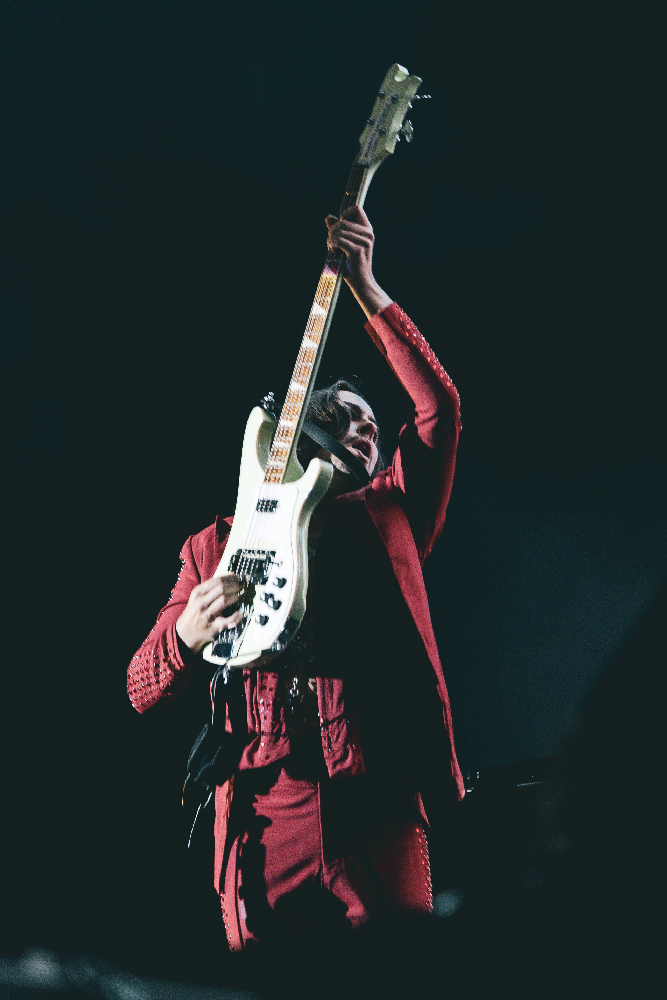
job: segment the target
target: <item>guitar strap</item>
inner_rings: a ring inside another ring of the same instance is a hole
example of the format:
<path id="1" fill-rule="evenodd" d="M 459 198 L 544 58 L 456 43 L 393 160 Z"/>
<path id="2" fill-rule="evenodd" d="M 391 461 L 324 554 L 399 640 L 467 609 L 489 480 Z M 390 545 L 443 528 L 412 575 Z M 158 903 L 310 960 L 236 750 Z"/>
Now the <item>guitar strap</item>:
<path id="1" fill-rule="evenodd" d="M 353 455 L 333 437 L 310 421 L 305 420 L 302 427 L 302 432 L 341 461 L 358 481 L 360 488 L 369 484 L 370 478 L 363 463 L 357 457 Z"/>
<path id="2" fill-rule="evenodd" d="M 215 788 L 229 779 L 237 768 L 244 745 L 243 739 L 239 734 L 247 732 L 246 719 L 247 713 L 244 686 L 243 671 L 221 666 L 216 671 L 211 681 L 211 722 L 206 724 L 197 738 L 188 756 L 186 777 L 183 787 L 182 805 L 186 811 L 190 828 L 187 846 L 191 846 L 195 827 L 200 816 L 213 814 L 208 805 L 214 802 Z M 232 728 L 231 734 L 225 730 L 227 708 Z"/>

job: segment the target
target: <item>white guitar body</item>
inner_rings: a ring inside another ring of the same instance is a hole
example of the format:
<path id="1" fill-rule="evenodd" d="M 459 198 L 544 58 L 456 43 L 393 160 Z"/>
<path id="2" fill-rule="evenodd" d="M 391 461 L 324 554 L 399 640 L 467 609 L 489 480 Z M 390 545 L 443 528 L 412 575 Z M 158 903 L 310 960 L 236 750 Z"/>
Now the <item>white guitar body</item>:
<path id="1" fill-rule="evenodd" d="M 312 511 L 327 492 L 334 469 L 329 462 L 313 458 L 305 473 L 294 457 L 288 464 L 284 483 L 265 484 L 265 474 L 276 418 L 257 406 L 250 414 L 244 436 L 235 516 L 224 555 L 213 576 L 219 576 L 234 572 L 249 585 L 240 602 L 245 619 L 242 624 L 221 634 L 222 642 L 208 644 L 203 651 L 203 658 L 218 665 L 242 666 L 252 663 L 253 667 L 264 665 L 285 647 L 297 631 L 305 612 L 308 581 L 308 529 Z"/>

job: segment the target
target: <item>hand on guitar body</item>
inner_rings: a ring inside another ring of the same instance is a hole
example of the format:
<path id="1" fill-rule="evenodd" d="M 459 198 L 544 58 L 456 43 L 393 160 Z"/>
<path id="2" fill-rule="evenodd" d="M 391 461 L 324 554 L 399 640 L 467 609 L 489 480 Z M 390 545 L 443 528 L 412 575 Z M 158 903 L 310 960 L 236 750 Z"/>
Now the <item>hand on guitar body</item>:
<path id="1" fill-rule="evenodd" d="M 344 278 L 361 307 L 369 318 L 381 311 L 392 303 L 392 299 L 385 293 L 374 278 L 372 268 L 372 256 L 375 237 L 372 226 L 364 210 L 355 204 L 344 211 L 340 219 L 332 215 L 326 217 L 325 222 L 329 231 L 327 242 L 329 249 L 340 249 L 346 254 Z"/>
<path id="2" fill-rule="evenodd" d="M 233 573 L 211 578 L 194 587 L 190 594 L 187 606 L 176 622 L 176 630 L 181 640 L 196 654 L 209 642 L 213 640 L 221 630 L 230 628 L 242 621 L 242 613 L 238 610 L 226 617 L 222 613 L 236 603 L 242 588 L 241 582 Z"/>

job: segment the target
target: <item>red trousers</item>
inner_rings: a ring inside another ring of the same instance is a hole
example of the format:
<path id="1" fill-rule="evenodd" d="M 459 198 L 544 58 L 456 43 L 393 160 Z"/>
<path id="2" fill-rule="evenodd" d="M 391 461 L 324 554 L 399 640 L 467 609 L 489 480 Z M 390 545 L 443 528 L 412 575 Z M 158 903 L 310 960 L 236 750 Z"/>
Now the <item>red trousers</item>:
<path id="1" fill-rule="evenodd" d="M 222 871 L 220 899 L 228 941 L 232 951 L 241 951 L 255 943 L 322 943 L 363 924 L 376 914 L 386 916 L 394 912 L 428 913 L 433 909 L 426 835 L 413 793 L 376 786 L 365 778 L 307 779 L 290 767 L 289 759 L 282 765 L 239 772 L 235 778 L 227 857 Z"/>

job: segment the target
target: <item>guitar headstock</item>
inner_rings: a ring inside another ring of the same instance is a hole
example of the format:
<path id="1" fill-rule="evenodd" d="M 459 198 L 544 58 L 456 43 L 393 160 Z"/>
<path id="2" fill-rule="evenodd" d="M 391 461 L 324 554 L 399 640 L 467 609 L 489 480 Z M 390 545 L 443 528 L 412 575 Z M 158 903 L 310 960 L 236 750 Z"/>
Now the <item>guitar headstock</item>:
<path id="1" fill-rule="evenodd" d="M 359 166 L 369 167 L 378 165 L 393 152 L 402 132 L 409 142 L 413 134 L 410 122 L 404 123 L 405 116 L 422 81 L 419 77 L 409 75 L 407 69 L 396 63 L 388 71 L 382 83 L 368 122 L 360 137 L 361 148 L 356 161 Z"/>

